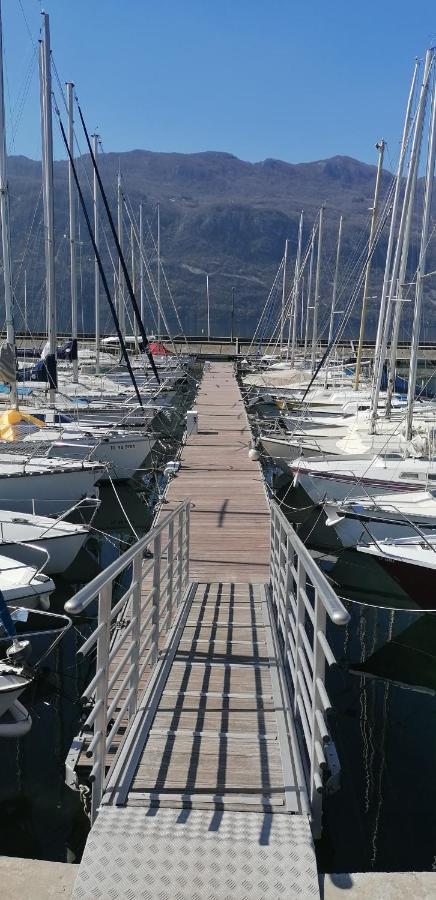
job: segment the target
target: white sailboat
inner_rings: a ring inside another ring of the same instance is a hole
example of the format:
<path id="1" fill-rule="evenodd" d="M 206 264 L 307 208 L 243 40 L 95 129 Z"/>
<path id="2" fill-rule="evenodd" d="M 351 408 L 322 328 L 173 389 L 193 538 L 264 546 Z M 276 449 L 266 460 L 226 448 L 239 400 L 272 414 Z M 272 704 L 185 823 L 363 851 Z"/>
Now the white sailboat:
<path id="1" fill-rule="evenodd" d="M 336 503 L 326 502 L 324 508 L 326 515 L 326 525 L 333 527 L 344 547 L 354 547 L 360 543 L 366 543 L 374 541 L 393 540 L 404 538 L 436 535 L 436 497 L 429 491 L 401 492 L 382 495 L 364 496 L 350 500 Z"/>
<path id="2" fill-rule="evenodd" d="M 33 680 L 33 675 L 25 666 L 12 664 L 6 661 L 0 661 L 0 737 L 18 738 L 24 736 L 30 729 L 32 725 L 32 720 L 27 710 L 18 699 Z"/>
<path id="3" fill-rule="evenodd" d="M 51 575 L 62 573 L 70 566 L 87 539 L 90 532 L 88 526 L 67 522 L 61 519 L 54 519 L 47 517 L 13 512 L 9 510 L 0 510 L 0 555 L 22 563 L 43 566 L 44 574 Z"/>
<path id="4" fill-rule="evenodd" d="M 41 553 L 42 560 L 39 567 L 31 566 L 10 557 L 0 555 L 0 590 L 6 605 L 17 605 L 30 608 L 34 608 L 39 605 L 44 609 L 48 609 L 50 595 L 55 587 L 52 579 L 42 572 L 46 558 L 46 553 Z"/>
<path id="5" fill-rule="evenodd" d="M 95 462 L 68 460 L 9 453 L 0 453 L 0 509 L 48 515 L 60 515 L 73 506 L 82 498 L 97 496 L 97 483 L 104 475 L 106 471 L 104 465 Z"/>
<path id="6" fill-rule="evenodd" d="M 104 467 L 100 481 L 131 479 L 150 454 L 156 442 L 155 436 L 147 431 L 107 430 L 78 426 L 73 423 L 67 423 L 60 426 L 49 425 L 42 429 L 25 436 L 22 445 L 24 450 L 28 445 L 36 448 L 34 452 L 45 453 L 49 458 L 89 460 L 101 463 Z"/>

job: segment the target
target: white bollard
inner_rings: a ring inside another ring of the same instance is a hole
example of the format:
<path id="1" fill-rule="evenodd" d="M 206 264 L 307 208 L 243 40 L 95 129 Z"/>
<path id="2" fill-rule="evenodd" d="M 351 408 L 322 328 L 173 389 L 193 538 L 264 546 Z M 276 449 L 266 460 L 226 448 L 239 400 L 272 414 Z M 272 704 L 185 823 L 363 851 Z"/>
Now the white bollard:
<path id="1" fill-rule="evenodd" d="M 186 430 L 187 436 L 198 433 L 198 416 L 197 409 L 194 408 L 186 412 Z"/>

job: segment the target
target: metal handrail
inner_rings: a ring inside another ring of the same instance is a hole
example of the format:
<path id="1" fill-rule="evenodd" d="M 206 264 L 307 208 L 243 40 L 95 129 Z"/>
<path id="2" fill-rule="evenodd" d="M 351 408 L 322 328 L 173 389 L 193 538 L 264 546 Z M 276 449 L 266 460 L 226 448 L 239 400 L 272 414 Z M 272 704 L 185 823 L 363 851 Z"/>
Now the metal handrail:
<path id="1" fill-rule="evenodd" d="M 315 837 L 320 837 L 322 817 L 322 794 L 338 788 L 340 768 L 335 749 L 330 735 L 326 718 L 332 707 L 325 684 L 326 670 L 336 661 L 326 636 L 327 619 L 335 626 L 344 625 L 350 620 L 349 613 L 276 503 L 271 502 L 271 538 L 270 593 L 281 651 L 282 662 L 291 696 L 290 711 L 292 728 L 296 725 L 299 733 L 301 754 L 310 805 L 312 828 Z"/>
<path id="2" fill-rule="evenodd" d="M 125 551 L 120 557 L 115 560 L 89 583 L 80 590 L 65 603 L 65 612 L 72 615 L 80 614 L 95 598 L 105 584 L 109 581 L 113 581 L 133 560 L 140 553 L 144 551 L 165 528 L 177 515 L 189 505 L 189 501 L 185 500 L 180 503 L 173 512 L 168 513 L 157 526 L 156 526 L 142 538 Z"/>
<path id="3" fill-rule="evenodd" d="M 322 572 L 314 559 L 278 506 L 272 502 L 272 513 L 280 522 L 282 526 L 287 532 L 289 538 L 298 556 L 303 561 L 306 572 L 309 576 L 313 586 L 320 592 L 321 600 L 327 611 L 331 620 L 338 625 L 344 625 L 349 621 L 350 615 Z"/>
<path id="4" fill-rule="evenodd" d="M 65 604 L 65 610 L 74 615 L 81 613 L 94 600 L 98 598 L 97 626 L 78 651 L 83 656 L 96 651 L 96 667 L 94 676 L 81 695 L 92 705 L 82 729 L 92 733 L 89 742 L 85 747 L 85 753 L 93 762 L 89 778 L 92 785 L 91 806 L 91 820 L 95 819 L 107 784 L 143 697 L 146 685 L 159 660 L 160 639 L 171 627 L 174 617 L 180 612 L 182 601 L 189 583 L 189 539 L 190 501 L 186 500 L 181 503 L 144 537 L 137 542 Z M 129 586 L 114 603 L 113 589 L 117 577 L 131 565 L 131 578 Z M 144 561 L 144 551 L 151 548 L 151 558 Z"/>

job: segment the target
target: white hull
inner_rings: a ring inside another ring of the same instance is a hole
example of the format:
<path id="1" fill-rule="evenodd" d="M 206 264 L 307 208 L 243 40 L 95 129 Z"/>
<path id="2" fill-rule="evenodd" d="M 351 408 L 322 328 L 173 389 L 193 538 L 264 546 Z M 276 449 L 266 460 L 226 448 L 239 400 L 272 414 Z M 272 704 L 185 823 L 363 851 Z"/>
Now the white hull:
<path id="1" fill-rule="evenodd" d="M 26 708 L 21 704 L 19 700 L 15 701 L 8 710 L 3 720 L 0 720 L 0 737 L 7 738 L 17 738 L 22 737 L 29 732 L 32 726 L 32 719 Z"/>
<path id="2" fill-rule="evenodd" d="M 318 504 L 328 500 L 340 501 L 364 496 L 374 496 L 390 490 L 409 491 L 415 489 L 426 488 L 426 479 L 423 475 L 422 480 L 417 479 L 416 483 L 393 484 L 390 476 L 376 480 L 376 474 L 371 478 L 368 472 L 368 478 L 353 478 L 351 474 L 348 478 L 337 476 L 333 473 L 328 477 L 299 470 L 298 475 L 298 482 L 303 488 L 313 502 Z"/>
<path id="3" fill-rule="evenodd" d="M 53 520 L 51 527 L 49 519 L 45 525 L 34 525 L 17 521 L 7 522 L 2 521 L 2 514 L 0 511 L 0 555 L 14 559 L 26 565 L 32 565 L 38 568 L 47 560 L 44 565 L 44 574 L 50 575 L 63 573 L 72 563 L 89 535 L 88 527 L 61 523 L 58 527 Z"/>
<path id="4" fill-rule="evenodd" d="M 10 671 L 7 671 L 7 667 L 4 667 L 4 671 L 0 671 L 0 719 L 7 711 L 18 699 L 30 683 L 32 679 L 23 674 L 19 674 L 10 667 Z"/>
<path id="5" fill-rule="evenodd" d="M 102 469 L 98 467 L 83 467 L 79 465 L 75 468 L 68 467 L 62 468 L 62 460 L 57 467 L 46 466 L 46 471 L 43 467 L 34 467 L 17 463 L 11 454 L 11 463 L 4 464 L 5 456 L 0 454 L 0 509 L 34 513 L 42 515 L 60 515 L 82 498 L 95 492 L 95 486 L 101 475 Z"/>
<path id="6" fill-rule="evenodd" d="M 404 519 L 399 521 L 384 519 L 379 520 L 375 518 L 362 520 L 357 516 L 350 516 L 346 515 L 342 520 L 333 526 L 344 547 L 354 547 L 359 543 L 374 540 L 378 542 L 386 539 L 393 540 L 411 537 L 417 537 L 420 531 L 427 535 L 436 535 L 436 520 L 432 527 L 424 523 L 417 522 L 415 528 L 413 522 L 408 522 Z"/>
<path id="7" fill-rule="evenodd" d="M 56 457 L 78 459 L 89 459 L 102 463 L 106 468 L 100 479 L 102 482 L 110 480 L 127 480 L 133 476 L 150 453 L 155 443 L 155 438 L 145 434 L 140 436 L 127 434 L 123 437 L 111 436 L 99 441 L 95 446 L 89 442 L 89 438 L 76 440 L 69 437 L 66 431 L 63 440 L 55 442 L 49 452 L 49 457 Z"/>

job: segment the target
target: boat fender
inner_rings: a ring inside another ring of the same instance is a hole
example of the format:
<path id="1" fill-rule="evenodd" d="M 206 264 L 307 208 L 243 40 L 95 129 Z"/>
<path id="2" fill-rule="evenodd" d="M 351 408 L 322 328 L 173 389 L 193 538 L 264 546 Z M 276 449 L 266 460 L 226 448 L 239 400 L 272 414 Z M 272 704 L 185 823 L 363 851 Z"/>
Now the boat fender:
<path id="1" fill-rule="evenodd" d="M 165 467 L 164 472 L 164 477 L 170 477 L 176 475 L 180 468 L 180 461 L 168 461 Z"/>
<path id="2" fill-rule="evenodd" d="M 32 719 L 26 708 L 17 699 L 7 711 L 8 717 L 4 716 L 0 719 L 0 737 L 11 738 L 17 738 L 22 737 L 29 732 L 32 726 Z"/>
<path id="3" fill-rule="evenodd" d="M 46 612 L 50 611 L 50 598 L 49 594 L 42 594 L 39 599 L 39 605 L 42 610 Z"/>
<path id="4" fill-rule="evenodd" d="M 19 665 L 24 661 L 30 658 L 32 650 L 30 642 L 27 640 L 14 640 L 13 644 L 7 648 L 6 653 L 8 660 L 15 665 Z"/>
<path id="5" fill-rule="evenodd" d="M 251 461 L 258 461 L 259 459 L 259 452 L 256 448 L 252 447 L 248 452 L 248 456 Z"/>

